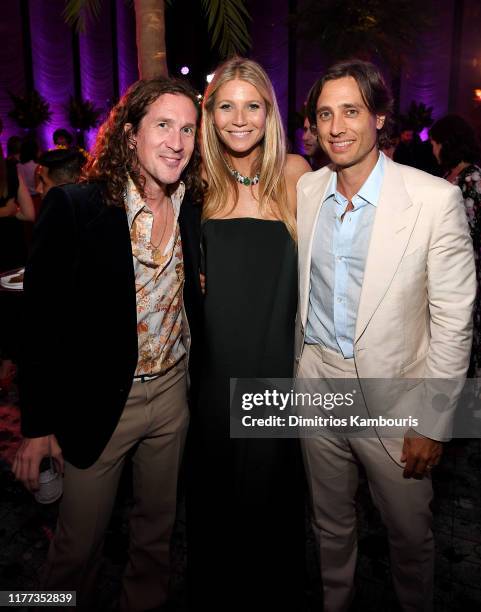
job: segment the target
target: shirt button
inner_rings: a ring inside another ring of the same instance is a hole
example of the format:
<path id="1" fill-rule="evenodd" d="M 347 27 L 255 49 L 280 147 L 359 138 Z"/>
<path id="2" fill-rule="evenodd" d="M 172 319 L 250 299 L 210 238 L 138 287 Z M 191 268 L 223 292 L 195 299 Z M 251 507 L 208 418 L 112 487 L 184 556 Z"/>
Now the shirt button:
<path id="1" fill-rule="evenodd" d="M 340 297 L 338 297 L 337 300 L 338 303 L 341 303 L 342 302 L 342 298 Z"/>

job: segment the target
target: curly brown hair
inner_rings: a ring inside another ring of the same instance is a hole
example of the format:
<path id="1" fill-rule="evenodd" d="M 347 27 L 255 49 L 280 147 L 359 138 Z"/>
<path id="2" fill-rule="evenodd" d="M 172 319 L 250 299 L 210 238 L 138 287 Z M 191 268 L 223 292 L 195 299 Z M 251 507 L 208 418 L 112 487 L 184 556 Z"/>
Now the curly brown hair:
<path id="1" fill-rule="evenodd" d="M 82 179 L 88 181 L 99 181 L 105 184 L 107 203 L 123 207 L 126 186 L 130 175 L 143 198 L 145 180 L 140 173 L 135 149 L 129 148 L 129 137 L 137 132 L 149 106 L 164 94 L 184 95 L 193 102 L 197 112 L 197 128 L 200 122 L 200 110 L 198 94 L 188 82 L 178 79 L 158 77 L 153 79 L 139 80 L 131 86 L 120 100 L 112 109 L 107 119 L 100 127 L 91 157 L 84 168 Z M 200 203 L 203 196 L 203 185 L 200 173 L 201 157 L 196 134 L 194 150 L 191 158 L 181 176 L 191 197 L 195 202 Z M 125 124 L 132 124 L 131 130 L 125 130 Z"/>

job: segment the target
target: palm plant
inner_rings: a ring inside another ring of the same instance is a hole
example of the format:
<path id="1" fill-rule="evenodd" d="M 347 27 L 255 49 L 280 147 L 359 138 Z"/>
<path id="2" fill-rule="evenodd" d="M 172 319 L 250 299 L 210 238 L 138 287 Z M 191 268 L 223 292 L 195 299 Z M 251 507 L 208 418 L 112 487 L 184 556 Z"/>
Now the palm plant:
<path id="1" fill-rule="evenodd" d="M 71 95 L 68 104 L 69 122 L 72 127 L 79 130 L 88 130 L 97 126 L 99 122 L 100 116 L 102 111 L 94 106 L 93 102 L 72 96 Z"/>
<path id="2" fill-rule="evenodd" d="M 8 114 L 18 125 L 19 127 L 30 130 L 34 130 L 42 124 L 49 122 L 52 114 L 49 103 L 44 99 L 38 91 L 34 89 L 24 95 L 18 95 L 8 92 L 13 104 L 13 108 Z"/>
<path id="3" fill-rule="evenodd" d="M 85 132 L 95 127 L 99 124 L 102 111 L 101 109 L 95 107 L 94 103 L 89 100 L 83 99 L 78 97 L 70 96 L 68 105 L 67 107 L 70 125 L 77 131 L 77 142 L 81 147 L 85 147 Z"/>
<path id="4" fill-rule="evenodd" d="M 406 52 L 419 44 L 420 38 L 419 34 L 430 25 L 433 14 L 430 0 L 423 2 L 416 0 L 334 0 L 308 0 L 295 19 L 299 35 L 318 42 L 325 57 L 332 61 L 355 57 L 387 64 L 393 73 L 399 71 Z"/>
<path id="5" fill-rule="evenodd" d="M 166 57 L 164 8 L 176 0 L 125 0 L 134 4 L 136 19 L 136 33 L 138 56 L 139 74 L 141 78 L 149 78 L 168 74 Z M 250 17 L 245 6 L 245 0 L 199 0 L 207 20 L 209 31 L 211 35 L 211 46 L 218 49 L 219 53 L 222 57 L 228 57 L 235 53 L 243 54 L 249 49 L 251 43 L 247 23 Z M 102 0 L 66 0 L 66 7 L 64 11 L 64 16 L 67 23 L 75 26 L 79 32 L 85 28 L 85 21 L 87 16 L 98 18 L 102 4 Z"/>
<path id="6" fill-rule="evenodd" d="M 418 103 L 412 100 L 406 114 L 402 114 L 399 118 L 401 126 L 404 125 L 410 125 L 414 131 L 419 134 L 423 129 L 432 125 L 434 121 L 432 115 L 433 107 L 428 107 L 422 102 Z"/>

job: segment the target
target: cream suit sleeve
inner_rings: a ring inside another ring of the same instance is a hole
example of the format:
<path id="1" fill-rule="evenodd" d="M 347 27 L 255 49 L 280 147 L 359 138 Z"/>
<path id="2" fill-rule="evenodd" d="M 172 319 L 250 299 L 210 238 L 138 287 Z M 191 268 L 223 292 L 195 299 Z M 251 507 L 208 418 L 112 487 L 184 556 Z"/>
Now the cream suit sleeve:
<path id="1" fill-rule="evenodd" d="M 431 336 L 425 371 L 426 378 L 464 378 L 469 364 L 472 339 L 472 312 L 476 289 L 476 280 L 472 242 L 460 190 L 456 187 L 451 190 L 448 197 L 439 203 L 440 210 L 434 225 L 432 238 L 427 260 L 428 292 Z"/>
<path id="2" fill-rule="evenodd" d="M 433 440 L 446 441 L 452 437 L 452 426 L 455 410 L 466 409 L 458 401 L 463 385 L 469 363 L 472 340 L 472 311 L 476 290 L 476 282 L 473 249 L 463 202 L 460 191 L 457 187 L 452 189 L 447 197 L 439 203 L 440 209 L 435 220 L 427 261 L 427 279 L 430 320 L 430 343 L 425 365 L 425 381 L 420 390 L 422 394 L 422 418 L 420 426 L 415 429 Z"/>

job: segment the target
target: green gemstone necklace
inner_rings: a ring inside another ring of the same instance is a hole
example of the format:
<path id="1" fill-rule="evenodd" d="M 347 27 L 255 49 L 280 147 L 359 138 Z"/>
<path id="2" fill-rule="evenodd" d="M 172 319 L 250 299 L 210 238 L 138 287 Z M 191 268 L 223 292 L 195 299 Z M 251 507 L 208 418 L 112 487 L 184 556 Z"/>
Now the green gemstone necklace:
<path id="1" fill-rule="evenodd" d="M 259 182 L 259 172 L 252 178 L 243 175 L 226 163 L 227 166 L 231 174 L 237 182 L 246 186 L 255 185 Z"/>

